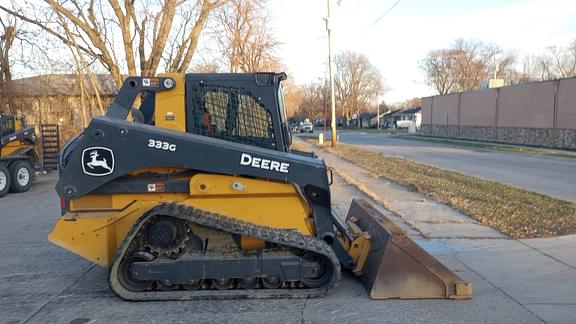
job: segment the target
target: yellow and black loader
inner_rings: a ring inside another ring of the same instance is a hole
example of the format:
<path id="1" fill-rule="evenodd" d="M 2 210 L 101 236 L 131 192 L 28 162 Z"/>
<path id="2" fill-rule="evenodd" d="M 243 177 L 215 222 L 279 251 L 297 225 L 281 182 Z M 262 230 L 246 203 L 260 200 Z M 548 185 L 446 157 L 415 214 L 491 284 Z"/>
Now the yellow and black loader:
<path id="1" fill-rule="evenodd" d="M 471 297 L 472 288 L 410 240 L 403 232 L 365 201 L 354 200 L 346 220 L 340 220 L 332 214 L 330 192 L 331 174 L 324 162 L 313 154 L 293 150 L 285 113 L 281 82 L 286 76 L 282 73 L 250 73 L 246 74 L 168 74 L 153 78 L 128 76 L 105 116 L 95 117 L 83 133 L 66 144 L 60 156 L 60 178 L 56 188 L 61 200 L 62 214 L 49 237 L 50 241 L 102 266 L 109 267 L 109 283 L 115 293 L 125 300 L 177 300 L 211 298 L 303 298 L 325 295 L 339 283 L 342 268 L 359 276 L 373 298 L 439 298 L 466 299 Z"/>
<path id="2" fill-rule="evenodd" d="M 10 115 L 4 115 L 0 114 L 0 198 L 11 192 L 19 193 L 28 191 L 32 185 L 35 164 L 38 159 L 38 155 L 35 150 L 36 139 L 33 127 L 27 126 L 24 117 L 17 117 Z"/>

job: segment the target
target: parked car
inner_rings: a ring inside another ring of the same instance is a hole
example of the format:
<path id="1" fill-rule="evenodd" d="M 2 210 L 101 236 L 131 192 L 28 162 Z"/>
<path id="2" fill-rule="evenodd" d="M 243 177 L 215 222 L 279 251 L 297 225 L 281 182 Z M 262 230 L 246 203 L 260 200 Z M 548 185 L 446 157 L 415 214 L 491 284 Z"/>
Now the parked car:
<path id="1" fill-rule="evenodd" d="M 312 123 L 308 122 L 301 122 L 299 126 L 299 132 L 302 133 L 313 133 L 313 127 Z"/>
<path id="2" fill-rule="evenodd" d="M 291 122 L 293 123 L 289 123 L 288 125 L 290 132 L 295 133 L 295 132 L 299 132 L 299 124 L 296 122 Z"/>

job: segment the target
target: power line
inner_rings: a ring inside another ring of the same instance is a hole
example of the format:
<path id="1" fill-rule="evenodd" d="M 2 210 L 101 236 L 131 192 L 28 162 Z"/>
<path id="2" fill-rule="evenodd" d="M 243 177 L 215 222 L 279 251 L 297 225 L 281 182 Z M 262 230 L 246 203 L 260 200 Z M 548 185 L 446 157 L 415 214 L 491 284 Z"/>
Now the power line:
<path id="1" fill-rule="evenodd" d="M 375 21 L 362 33 L 365 34 L 373 27 L 383 19 L 394 7 L 398 5 L 401 0 L 397 0 Z"/>

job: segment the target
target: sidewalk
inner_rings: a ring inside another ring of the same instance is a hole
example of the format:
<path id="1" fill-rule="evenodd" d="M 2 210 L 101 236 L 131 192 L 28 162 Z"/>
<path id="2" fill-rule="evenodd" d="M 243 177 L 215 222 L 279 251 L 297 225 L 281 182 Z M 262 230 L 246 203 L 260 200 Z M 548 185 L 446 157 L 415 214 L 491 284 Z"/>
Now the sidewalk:
<path id="1" fill-rule="evenodd" d="M 512 240 L 494 229 L 483 225 L 447 206 L 429 199 L 422 195 L 378 177 L 363 169 L 309 143 L 297 140 L 303 147 L 315 151 L 317 155 L 325 160 L 328 166 L 333 168 L 335 173 L 389 210 L 388 214 L 394 214 L 393 220 L 407 230 L 408 234 L 420 245 L 455 270 L 461 265 L 502 293 L 545 323 L 576 323 L 576 235 L 544 239 Z M 338 215 L 346 215 L 347 209 L 337 198 L 334 202 Z M 475 288 L 475 295 L 482 294 L 478 284 L 474 282 Z"/>

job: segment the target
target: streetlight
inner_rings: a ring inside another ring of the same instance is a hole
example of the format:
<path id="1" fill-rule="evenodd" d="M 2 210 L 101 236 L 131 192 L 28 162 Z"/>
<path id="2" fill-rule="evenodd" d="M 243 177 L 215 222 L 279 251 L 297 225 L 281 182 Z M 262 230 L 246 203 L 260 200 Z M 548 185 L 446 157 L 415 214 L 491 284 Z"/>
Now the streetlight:
<path id="1" fill-rule="evenodd" d="M 337 139 L 336 132 L 336 124 L 335 101 L 335 95 L 334 82 L 332 68 L 332 55 L 331 32 L 331 0 L 327 0 L 327 16 L 325 19 L 328 38 L 328 44 L 329 66 L 328 68 L 329 72 L 329 76 L 331 92 L 331 146 L 335 148 Z"/>

